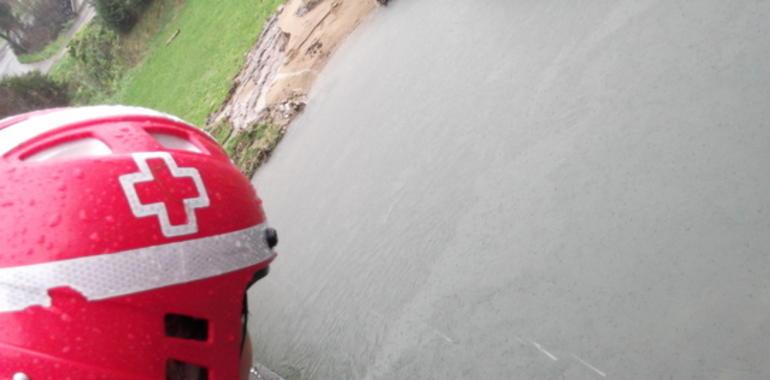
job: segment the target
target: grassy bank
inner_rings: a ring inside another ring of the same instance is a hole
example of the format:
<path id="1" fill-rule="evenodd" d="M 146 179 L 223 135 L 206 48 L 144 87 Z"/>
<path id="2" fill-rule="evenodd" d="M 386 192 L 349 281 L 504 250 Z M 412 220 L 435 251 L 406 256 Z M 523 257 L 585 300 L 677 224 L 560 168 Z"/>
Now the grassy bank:
<path id="1" fill-rule="evenodd" d="M 129 33 L 119 34 L 112 31 L 97 17 L 77 34 L 68 45 L 69 53 L 53 66 L 49 73 L 52 78 L 69 85 L 75 106 L 109 102 L 127 71 L 140 64 L 145 56 L 152 53 L 149 48 L 151 42 L 162 27 L 170 22 L 178 15 L 184 4 L 184 0 L 156 0 L 151 2 L 137 23 Z"/>
<path id="2" fill-rule="evenodd" d="M 272 124 L 257 123 L 240 130 L 235 130 L 228 122 L 219 122 L 221 123 L 209 125 L 204 128 L 210 134 L 222 145 L 227 153 L 246 176 L 252 177 L 259 166 L 266 160 L 282 138 L 285 131 L 282 127 Z"/>
<path id="3" fill-rule="evenodd" d="M 58 63 L 50 73 L 54 78 L 75 84 L 75 100 L 77 104 L 115 103 L 145 106 L 177 115 L 198 125 L 202 125 L 209 114 L 217 109 L 226 98 L 234 77 L 243 65 L 245 56 L 260 34 L 264 22 L 283 0 L 231 0 L 220 2 L 201 0 L 155 0 L 129 34 L 117 36 L 115 59 L 104 60 L 102 56 L 84 61 L 100 63 L 100 67 L 92 68 L 70 56 Z M 75 41 L 97 37 L 106 40 L 114 37 L 101 37 L 96 21 L 81 31 Z M 97 75 L 104 75 L 107 79 L 94 80 Z M 107 68 L 102 64 L 109 60 Z M 99 46 L 106 45 L 99 40 Z"/>
<path id="4" fill-rule="evenodd" d="M 143 106 L 174 114 L 199 126 L 204 126 L 207 116 L 219 108 L 231 89 L 233 79 L 243 66 L 246 55 L 256 41 L 266 20 L 284 0 L 230 0 L 223 2 L 200 0 L 155 0 L 146 11 L 137 25 L 127 34 L 118 34 L 108 29 L 97 19 L 78 33 L 69 46 L 70 54 L 55 65 L 50 74 L 56 80 L 69 84 L 75 104 L 123 104 Z M 250 176 L 268 156 L 283 135 L 284 129 L 271 124 L 256 124 L 237 132 L 227 123 L 206 127 L 213 132 L 242 171 Z"/>
<path id="5" fill-rule="evenodd" d="M 245 55 L 255 42 L 265 21 L 281 2 L 280 0 L 231 0 L 220 2 L 197 0 L 188 0 L 173 19 L 162 26 L 149 43 L 146 57 L 118 83 L 117 91 L 110 101 L 117 103 L 146 106 L 178 115 L 200 126 L 209 114 L 217 109 L 224 100 L 232 84 L 232 79 L 242 67 Z M 178 30 L 178 35 L 168 43 L 168 41 Z"/>

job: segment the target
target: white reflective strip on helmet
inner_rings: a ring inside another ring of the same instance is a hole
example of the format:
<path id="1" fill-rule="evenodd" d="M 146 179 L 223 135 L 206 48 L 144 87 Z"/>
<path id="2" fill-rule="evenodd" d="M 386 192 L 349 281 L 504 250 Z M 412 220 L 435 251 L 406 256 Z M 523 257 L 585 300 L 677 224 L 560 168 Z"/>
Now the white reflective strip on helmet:
<path id="1" fill-rule="evenodd" d="M 69 287 L 83 295 L 87 300 L 98 300 L 146 291 L 212 277 L 251 266 L 271 258 L 274 254 L 265 241 L 265 224 L 226 234 L 145 248 L 58 261 L 5 268 L 0 268 L 0 312 L 19 311 L 31 306 L 51 306 L 48 289 L 59 287 Z"/>
<path id="2" fill-rule="evenodd" d="M 160 112 L 140 107 L 124 106 L 111 106 L 104 105 L 96 106 L 66 108 L 32 117 L 0 130 L 0 157 L 14 148 L 35 137 L 58 128 L 77 123 L 111 117 L 126 116 L 144 116 L 161 117 L 188 124 L 179 118 Z"/>

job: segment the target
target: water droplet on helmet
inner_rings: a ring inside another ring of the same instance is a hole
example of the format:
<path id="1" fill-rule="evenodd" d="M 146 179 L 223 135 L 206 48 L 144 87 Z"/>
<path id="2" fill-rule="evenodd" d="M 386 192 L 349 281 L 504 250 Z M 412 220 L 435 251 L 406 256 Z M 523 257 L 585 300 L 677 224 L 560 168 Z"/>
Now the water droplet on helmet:
<path id="1" fill-rule="evenodd" d="M 75 168 L 74 170 L 74 174 L 75 178 L 80 179 L 81 179 L 84 177 L 83 170 L 80 168 Z"/>
<path id="2" fill-rule="evenodd" d="M 51 227 L 55 227 L 60 224 L 61 220 L 61 215 L 57 213 L 57 214 L 52 215 L 48 220 L 48 226 Z"/>
<path id="3" fill-rule="evenodd" d="M 14 205 L 14 202 L 10 201 L 6 201 L 1 203 L 0 202 L 0 207 L 5 208 L 6 208 L 10 207 Z"/>
<path id="4" fill-rule="evenodd" d="M 93 241 L 98 242 L 100 239 L 99 234 L 95 232 L 94 232 L 89 235 L 89 239 Z"/>

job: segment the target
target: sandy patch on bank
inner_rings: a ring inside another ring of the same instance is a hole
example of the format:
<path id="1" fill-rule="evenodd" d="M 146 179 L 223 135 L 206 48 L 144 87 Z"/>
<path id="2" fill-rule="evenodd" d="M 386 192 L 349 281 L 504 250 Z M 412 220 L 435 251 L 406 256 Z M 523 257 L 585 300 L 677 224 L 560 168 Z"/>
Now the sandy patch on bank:
<path id="1" fill-rule="evenodd" d="M 238 130 L 257 123 L 268 123 L 285 127 L 304 106 L 307 93 L 318 75 L 341 42 L 378 6 L 376 0 L 289 0 L 266 24 L 257 43 L 248 54 L 244 67 L 235 79 L 228 99 L 219 110 L 209 118 L 209 124 L 227 121 Z"/>

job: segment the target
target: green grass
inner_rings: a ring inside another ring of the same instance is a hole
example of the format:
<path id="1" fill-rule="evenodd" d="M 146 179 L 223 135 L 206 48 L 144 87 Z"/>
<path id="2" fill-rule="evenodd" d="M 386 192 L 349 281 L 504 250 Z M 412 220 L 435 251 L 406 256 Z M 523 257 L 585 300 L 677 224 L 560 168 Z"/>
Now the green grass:
<path id="1" fill-rule="evenodd" d="M 52 57 L 64 47 L 64 45 L 68 40 L 67 30 L 71 27 L 71 21 L 64 26 L 62 31 L 56 39 L 47 45 L 40 51 L 32 53 L 24 54 L 17 56 L 18 61 L 25 64 L 35 63 L 42 61 Z"/>
<path id="2" fill-rule="evenodd" d="M 203 129 L 207 131 L 214 136 L 234 162 L 247 177 L 251 178 L 254 174 L 256 170 L 270 155 L 282 138 L 284 134 L 284 129 L 274 124 L 254 124 L 244 129 L 235 131 L 232 126 L 225 122 L 220 124 L 210 125 Z"/>
<path id="3" fill-rule="evenodd" d="M 59 62 L 54 63 L 49 72 L 48 75 L 54 79 L 62 82 L 67 80 L 71 71 L 74 70 L 75 61 L 68 55 L 70 54 L 65 54 Z"/>
<path id="4" fill-rule="evenodd" d="M 234 77 L 243 65 L 245 56 L 258 37 L 264 22 L 282 1 L 278 0 L 230 0 L 224 1 L 188 0 L 173 19 L 161 27 L 157 34 L 150 40 L 145 57 L 137 66 L 130 70 L 118 84 L 116 94 L 110 98 L 109 102 L 144 106 L 161 110 L 181 117 L 198 125 L 202 125 L 208 115 L 217 109 L 227 96 Z M 165 41 L 178 30 L 180 34 L 167 46 Z"/>

